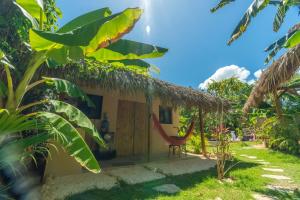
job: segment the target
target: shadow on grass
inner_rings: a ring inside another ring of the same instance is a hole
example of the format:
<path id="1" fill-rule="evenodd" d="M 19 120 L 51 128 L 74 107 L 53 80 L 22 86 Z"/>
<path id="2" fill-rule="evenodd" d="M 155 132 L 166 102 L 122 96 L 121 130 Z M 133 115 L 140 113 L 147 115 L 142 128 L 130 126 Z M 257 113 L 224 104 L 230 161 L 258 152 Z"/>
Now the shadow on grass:
<path id="1" fill-rule="evenodd" d="M 178 194 L 163 194 L 153 190 L 153 186 L 154 187 L 164 184 L 175 184 L 183 190 L 190 188 L 195 187 L 195 185 L 210 179 L 216 179 L 217 174 L 216 173 L 216 167 L 207 170 L 190 174 L 181 175 L 177 176 L 169 176 L 163 179 L 158 180 L 134 185 L 129 185 L 121 181 L 119 186 L 115 187 L 108 191 L 104 190 L 96 189 L 87 191 L 83 193 L 73 195 L 67 198 L 67 200 L 84 200 L 88 199 L 99 200 L 120 200 L 143 199 L 154 199 L 159 196 L 175 196 Z M 250 168 L 257 166 L 258 165 L 254 163 L 250 163 L 242 162 L 235 167 L 230 171 L 232 171 Z M 234 161 L 237 162 L 238 160 Z"/>

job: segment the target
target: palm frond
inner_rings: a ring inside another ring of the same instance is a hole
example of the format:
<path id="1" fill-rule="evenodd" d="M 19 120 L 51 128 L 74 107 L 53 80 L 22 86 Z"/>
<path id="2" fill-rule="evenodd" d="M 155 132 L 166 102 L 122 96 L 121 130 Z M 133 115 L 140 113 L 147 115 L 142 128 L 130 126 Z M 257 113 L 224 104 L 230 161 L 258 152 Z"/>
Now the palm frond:
<path id="1" fill-rule="evenodd" d="M 211 9 L 212 14 L 214 12 L 215 12 L 221 8 L 227 5 L 228 4 L 229 4 L 235 1 L 236 0 L 221 0 L 215 7 Z"/>
<path id="2" fill-rule="evenodd" d="M 275 16 L 273 23 L 273 29 L 276 33 L 280 28 L 281 26 L 284 21 L 286 14 L 289 9 L 289 5 L 287 4 L 289 1 L 290 0 L 285 1 L 287 0 L 282 0 L 278 6 L 276 15 Z"/>
<path id="3" fill-rule="evenodd" d="M 228 45 L 230 45 L 233 41 L 237 39 L 247 30 L 248 26 L 253 18 L 269 4 L 269 0 L 254 0 L 247 10 L 242 18 L 236 27 L 231 35 L 231 37 L 228 42 Z"/>

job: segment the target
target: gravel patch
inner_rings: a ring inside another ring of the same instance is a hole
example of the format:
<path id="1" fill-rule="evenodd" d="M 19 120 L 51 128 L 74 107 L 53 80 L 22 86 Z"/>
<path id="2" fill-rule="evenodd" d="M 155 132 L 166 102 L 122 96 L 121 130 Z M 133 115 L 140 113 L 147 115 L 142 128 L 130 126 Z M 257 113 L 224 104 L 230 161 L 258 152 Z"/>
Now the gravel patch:
<path id="1" fill-rule="evenodd" d="M 279 180 L 290 180 L 290 178 L 286 176 L 280 175 L 275 175 L 267 174 L 263 174 L 262 177 L 263 177 Z"/>
<path id="2" fill-rule="evenodd" d="M 59 177 L 49 177 L 46 182 L 42 187 L 41 191 L 42 199 L 45 200 L 50 200 L 63 199 L 68 196 L 73 194 L 80 193 L 92 189 L 101 189 L 108 190 L 117 185 L 117 179 L 113 177 L 106 175 L 103 173 L 98 174 L 88 173 L 84 173 L 82 174 L 74 175 Z"/>
<path id="3" fill-rule="evenodd" d="M 128 184 L 134 184 L 146 182 L 155 180 L 165 178 L 165 175 L 149 170 L 142 166 L 136 165 L 133 166 L 121 167 L 120 167 L 108 169 L 106 172 L 111 175 L 116 177 L 121 180 L 127 183 Z"/>
<path id="4" fill-rule="evenodd" d="M 165 185 L 161 185 L 153 188 L 153 190 L 160 192 L 171 194 L 174 194 L 179 192 L 182 190 L 179 187 L 173 184 L 163 184 Z"/>
<path id="5" fill-rule="evenodd" d="M 263 170 L 273 172 L 282 172 L 285 170 L 278 168 L 262 168 Z"/>
<path id="6" fill-rule="evenodd" d="M 155 171 L 159 171 L 167 175 L 174 175 L 172 176 L 186 174 L 207 170 L 216 165 L 216 161 L 214 160 L 209 159 L 191 158 L 192 159 L 172 160 L 167 161 L 159 162 L 161 161 L 153 162 L 152 162 L 145 164 L 146 167 L 151 169 Z"/>

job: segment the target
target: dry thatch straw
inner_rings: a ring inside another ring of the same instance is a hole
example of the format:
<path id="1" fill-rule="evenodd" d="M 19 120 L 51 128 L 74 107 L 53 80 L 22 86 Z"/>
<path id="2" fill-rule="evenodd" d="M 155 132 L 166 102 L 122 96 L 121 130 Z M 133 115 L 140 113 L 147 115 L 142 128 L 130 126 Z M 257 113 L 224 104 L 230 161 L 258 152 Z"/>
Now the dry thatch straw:
<path id="1" fill-rule="evenodd" d="M 250 108 L 258 105 L 262 102 L 265 94 L 275 91 L 280 87 L 280 85 L 290 80 L 295 73 L 296 73 L 300 66 L 300 45 L 298 45 L 291 49 L 286 53 L 282 56 L 263 72 L 260 78 L 257 82 L 250 95 L 243 109 L 244 112 L 249 112 Z"/>
<path id="2" fill-rule="evenodd" d="M 228 102 L 204 92 L 190 88 L 179 86 L 144 75 L 131 72 L 132 71 L 120 70 L 104 70 L 99 67 L 87 70 L 81 70 L 77 67 L 71 66 L 53 70 L 46 69 L 40 73 L 44 75 L 63 78 L 78 84 L 78 85 L 93 86 L 97 85 L 105 90 L 117 90 L 123 93 L 134 95 L 138 92 L 143 92 L 147 99 L 152 98 L 158 98 L 165 104 L 170 104 L 176 107 L 180 106 L 193 107 L 201 107 L 206 112 L 217 112 L 219 107 L 223 106 L 224 110 L 228 110 L 230 106 Z"/>

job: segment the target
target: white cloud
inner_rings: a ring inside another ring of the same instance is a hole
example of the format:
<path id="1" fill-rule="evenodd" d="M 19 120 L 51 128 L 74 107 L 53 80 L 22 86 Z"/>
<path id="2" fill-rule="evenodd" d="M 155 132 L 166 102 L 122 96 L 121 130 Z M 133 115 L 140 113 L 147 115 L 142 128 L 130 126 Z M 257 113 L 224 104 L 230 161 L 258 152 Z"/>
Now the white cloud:
<path id="1" fill-rule="evenodd" d="M 257 81 L 254 79 L 252 79 L 246 82 L 250 85 L 251 85 L 255 83 Z"/>
<path id="2" fill-rule="evenodd" d="M 255 72 L 254 73 L 255 78 L 256 76 L 256 79 L 259 79 L 262 73 L 262 70 L 260 69 Z"/>
<path id="3" fill-rule="evenodd" d="M 240 67 L 236 65 L 231 65 L 223 67 L 222 67 L 217 70 L 214 74 L 198 86 L 202 89 L 207 89 L 208 84 L 212 82 L 213 81 L 220 81 L 229 78 L 235 77 L 244 82 L 246 82 L 250 74 L 250 71 L 243 67 Z"/>

